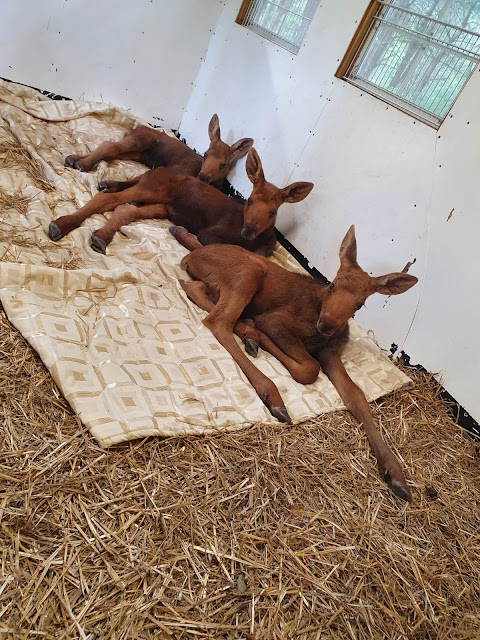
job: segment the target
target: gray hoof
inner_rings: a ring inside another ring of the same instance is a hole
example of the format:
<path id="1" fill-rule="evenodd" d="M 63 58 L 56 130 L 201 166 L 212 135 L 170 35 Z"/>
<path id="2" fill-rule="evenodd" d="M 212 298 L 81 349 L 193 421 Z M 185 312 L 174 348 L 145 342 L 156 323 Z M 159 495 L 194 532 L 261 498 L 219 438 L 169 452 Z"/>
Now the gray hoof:
<path id="1" fill-rule="evenodd" d="M 71 156 L 69 156 L 65 158 L 64 162 L 64 166 L 68 168 L 74 168 L 75 162 L 74 158 Z"/>
<path id="2" fill-rule="evenodd" d="M 65 158 L 64 165 L 65 167 L 74 169 L 78 170 L 83 173 L 84 169 L 81 165 L 77 164 L 77 162 L 74 158 L 73 156 L 69 156 Z"/>
<path id="3" fill-rule="evenodd" d="M 106 248 L 107 246 L 104 240 L 99 237 L 95 235 L 93 235 L 91 239 L 91 245 L 93 250 L 101 254 L 106 255 Z"/>
<path id="4" fill-rule="evenodd" d="M 271 414 L 279 420 L 280 422 L 285 423 L 290 423 L 292 422 L 290 417 L 286 410 L 282 407 L 272 407 L 270 410 Z"/>
<path id="5" fill-rule="evenodd" d="M 109 191 L 109 189 L 107 183 L 103 181 L 100 181 L 97 186 L 98 190 L 102 192 L 108 193 Z"/>
<path id="6" fill-rule="evenodd" d="M 394 480 L 392 480 L 390 486 L 391 489 L 395 495 L 405 501 L 410 502 L 412 499 L 411 492 L 408 486 L 401 482 Z"/>
<path id="7" fill-rule="evenodd" d="M 51 240 L 55 242 L 59 241 L 64 235 L 56 223 L 52 221 L 49 225 L 48 231 L 48 235 Z"/>
<path id="8" fill-rule="evenodd" d="M 176 238 L 176 236 L 179 230 L 184 230 L 185 228 L 181 226 L 173 225 L 169 227 L 168 230 L 171 235 Z"/>
<path id="9" fill-rule="evenodd" d="M 255 357 L 258 355 L 258 345 L 255 341 L 251 339 L 247 339 L 245 342 L 245 350 L 250 356 Z"/>

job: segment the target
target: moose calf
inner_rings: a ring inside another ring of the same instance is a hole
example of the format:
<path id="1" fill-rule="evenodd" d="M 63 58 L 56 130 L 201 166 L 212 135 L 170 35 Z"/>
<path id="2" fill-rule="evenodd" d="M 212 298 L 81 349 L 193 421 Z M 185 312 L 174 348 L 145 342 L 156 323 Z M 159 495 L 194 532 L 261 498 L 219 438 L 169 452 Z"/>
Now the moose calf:
<path id="1" fill-rule="evenodd" d="M 249 253 L 240 247 L 215 245 L 203 246 L 184 228 L 172 227 L 171 232 L 181 244 L 191 251 L 181 262 L 193 280 L 181 284 L 189 298 L 209 313 L 203 322 L 237 362 L 271 413 L 283 423 L 291 420 L 276 385 L 255 367 L 242 351 L 233 336 L 233 331 L 244 341 L 248 352 L 255 356 L 259 346 L 273 355 L 286 367 L 297 382 L 307 384 L 315 382 L 321 367 L 337 390 L 347 408 L 362 425 L 376 457 L 381 475 L 394 493 L 404 500 L 411 500 L 411 495 L 399 462 L 384 441 L 374 421 L 364 394 L 349 377 L 340 357 L 349 335 L 348 321 L 370 295 L 376 292 L 386 295 L 395 295 L 405 292 L 417 282 L 417 277 L 403 273 L 393 273 L 373 278 L 358 266 L 355 234 L 353 224 L 348 231 L 340 247 L 340 269 L 330 286 L 318 285 L 312 278 L 287 271 L 263 257 Z"/>
<path id="2" fill-rule="evenodd" d="M 153 169 L 162 166 L 168 168 L 175 173 L 194 176 L 220 189 L 228 173 L 238 160 L 247 154 L 253 143 L 252 138 L 242 138 L 230 146 L 221 140 L 218 115 L 213 114 L 208 129 L 210 145 L 203 159 L 194 151 L 177 139 L 161 131 L 142 125 L 127 132 L 120 142 L 105 142 L 87 156 L 71 155 L 65 159 L 65 166 L 82 171 L 91 171 L 101 160 L 110 161 L 117 159 L 138 161 Z M 99 190 L 109 192 L 120 191 L 136 184 L 138 179 L 124 182 L 106 181 L 99 182 Z"/>

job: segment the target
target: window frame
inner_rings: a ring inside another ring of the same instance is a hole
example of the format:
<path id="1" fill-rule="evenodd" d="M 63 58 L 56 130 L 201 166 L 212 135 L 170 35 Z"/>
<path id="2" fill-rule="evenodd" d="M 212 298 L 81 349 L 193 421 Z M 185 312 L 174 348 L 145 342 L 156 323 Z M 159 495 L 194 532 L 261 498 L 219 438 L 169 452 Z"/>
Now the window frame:
<path id="1" fill-rule="evenodd" d="M 243 0 L 236 18 L 235 21 L 236 23 L 252 32 L 295 55 L 297 55 L 305 41 L 310 25 L 307 27 L 302 40 L 299 45 L 295 43 L 283 38 L 275 33 L 263 28 L 259 25 L 253 24 L 246 24 L 245 22 L 252 6 L 260 0 Z M 308 18 L 305 16 L 301 16 L 311 23 L 314 17 Z M 282 7 L 286 12 L 295 13 L 286 8 Z M 319 0 L 317 0 L 317 5 L 315 11 L 318 7 Z M 271 3 L 275 4 L 272 0 Z"/>
<path id="2" fill-rule="evenodd" d="M 334 76 L 354 86 L 358 89 L 405 113 L 416 120 L 438 130 L 449 114 L 467 83 L 478 68 L 478 62 L 476 67 L 459 90 L 445 115 L 440 120 L 433 112 L 416 107 L 401 97 L 389 98 L 387 91 L 378 86 L 374 85 L 377 90 L 364 86 L 350 78 L 348 74 L 354 63 L 361 54 L 364 48 L 368 43 L 368 37 L 375 19 L 384 11 L 385 7 L 376 0 L 370 0 L 350 43 Z M 426 114 L 431 114 L 431 119 L 422 114 L 422 110 Z M 436 123 L 431 120 L 437 118 Z"/>

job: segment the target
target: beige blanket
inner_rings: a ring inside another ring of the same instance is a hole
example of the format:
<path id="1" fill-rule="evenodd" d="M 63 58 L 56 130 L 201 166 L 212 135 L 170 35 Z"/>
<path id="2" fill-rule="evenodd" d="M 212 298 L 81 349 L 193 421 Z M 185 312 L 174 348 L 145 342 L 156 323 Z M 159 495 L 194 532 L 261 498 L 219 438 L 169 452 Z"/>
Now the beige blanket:
<path id="1" fill-rule="evenodd" d="M 11 322 L 37 351 L 71 406 L 102 446 L 149 435 L 173 436 L 236 428 L 258 421 L 270 423 L 273 419 L 233 360 L 201 323 L 204 313 L 188 301 L 178 281 L 187 275 L 178 267 L 185 250 L 168 234 L 169 221 L 144 221 L 124 227 L 108 248 L 106 257 L 94 252 L 89 245 L 90 233 L 104 223 L 104 216 L 96 215 L 56 245 L 45 234 L 51 220 L 73 211 L 94 195 L 100 179 L 128 179 L 146 170 L 144 166 L 131 162 L 101 163 L 93 173 L 85 174 L 63 167 L 64 156 L 74 153 L 85 153 L 107 139 L 118 139 L 139 120 L 129 113 L 104 104 L 73 101 L 53 101 L 26 87 L 0 82 L 0 298 Z M 348 371 L 370 400 L 410 383 L 355 323 L 351 322 L 351 339 L 343 356 Z M 262 351 L 254 362 L 278 385 L 292 419 L 299 420 L 343 407 L 336 391 L 322 373 L 315 384 L 305 386 L 295 383 L 280 363 Z M 291 270 L 301 270 L 293 258 L 279 245 L 274 259 Z"/>

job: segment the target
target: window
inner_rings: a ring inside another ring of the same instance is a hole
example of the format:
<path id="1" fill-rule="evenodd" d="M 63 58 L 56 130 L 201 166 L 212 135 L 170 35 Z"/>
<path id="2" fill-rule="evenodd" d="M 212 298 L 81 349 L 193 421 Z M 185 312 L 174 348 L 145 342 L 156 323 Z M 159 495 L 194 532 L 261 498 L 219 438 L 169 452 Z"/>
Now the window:
<path id="1" fill-rule="evenodd" d="M 240 9 L 236 22 L 244 26 L 294 53 L 298 53 L 318 4 L 318 0 L 244 0 Z"/>
<path id="2" fill-rule="evenodd" d="M 372 0 L 336 75 L 429 124 L 437 128 L 445 117 L 480 60 L 480 0 L 392 0 L 388 2 Z"/>

